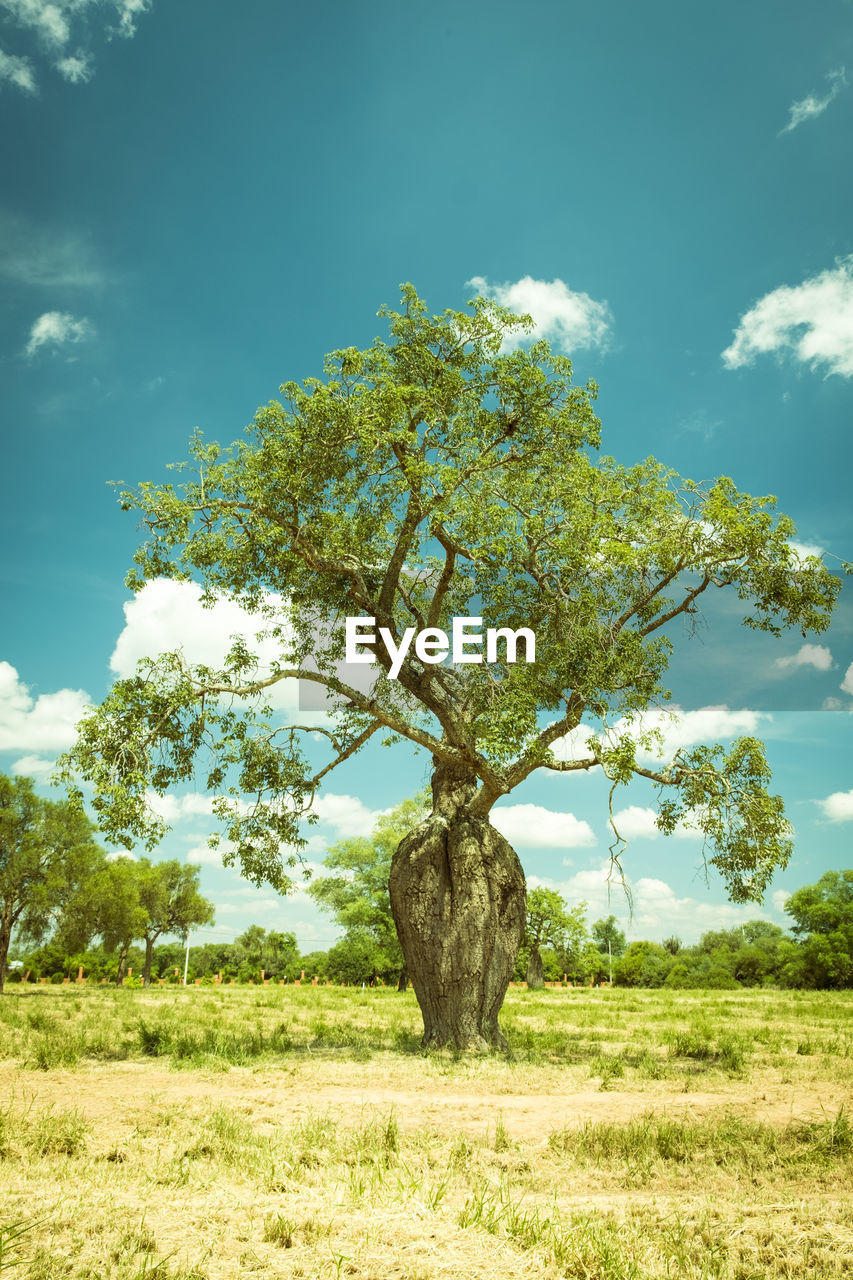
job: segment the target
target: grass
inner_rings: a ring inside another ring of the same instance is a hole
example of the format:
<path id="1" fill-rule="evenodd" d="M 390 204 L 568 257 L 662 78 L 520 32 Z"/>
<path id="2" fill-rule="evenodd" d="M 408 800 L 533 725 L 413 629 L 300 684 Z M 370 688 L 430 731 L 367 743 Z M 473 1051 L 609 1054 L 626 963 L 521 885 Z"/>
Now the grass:
<path id="1" fill-rule="evenodd" d="M 612 1280 L 773 1280 L 806 1275 L 822 1280 L 853 1274 L 853 1045 L 852 993 L 557 991 L 509 993 L 504 1021 L 510 1052 L 481 1058 L 420 1051 L 415 1001 L 388 990 L 266 988 L 114 990 L 65 987 L 7 991 L 0 1007 L 0 1274 L 35 1280 L 229 1280 L 239 1277 L 354 1277 L 361 1280 L 477 1280 L 481 1277 Z"/>

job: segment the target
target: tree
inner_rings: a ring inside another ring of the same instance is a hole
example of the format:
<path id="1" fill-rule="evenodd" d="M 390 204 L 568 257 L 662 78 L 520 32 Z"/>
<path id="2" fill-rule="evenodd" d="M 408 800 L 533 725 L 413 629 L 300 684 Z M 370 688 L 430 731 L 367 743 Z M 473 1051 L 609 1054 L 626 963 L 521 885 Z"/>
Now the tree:
<path id="1" fill-rule="evenodd" d="M 242 971 L 248 970 L 258 978 L 262 969 L 268 977 L 287 977 L 295 973 L 298 967 L 298 948 L 295 935 L 266 929 L 257 925 L 251 925 L 244 933 L 236 938 L 233 945 L 234 964 Z"/>
<path id="2" fill-rule="evenodd" d="M 140 901 L 140 883 L 136 860 L 130 857 L 122 856 L 106 862 L 90 880 L 78 890 L 68 902 L 58 930 L 66 946 L 74 950 L 88 947 L 94 937 L 100 937 L 105 951 L 117 952 L 116 983 L 122 984 L 130 950 L 134 940 L 143 938 L 147 919 L 146 912 Z"/>
<path id="3" fill-rule="evenodd" d="M 145 941 L 144 986 L 150 985 L 152 956 L 154 943 L 163 934 L 187 937 L 192 928 L 213 923 L 215 916 L 214 905 L 200 895 L 199 888 L 200 867 L 192 865 L 185 865 L 174 859 L 153 863 L 143 858 L 134 864 L 138 885 L 138 898 L 144 917 L 140 937 Z"/>
<path id="4" fill-rule="evenodd" d="M 389 892 L 389 876 L 393 856 L 402 839 L 427 817 L 429 809 L 425 792 L 414 798 L 404 800 L 389 813 L 381 815 L 370 838 L 349 838 L 330 846 L 322 865 L 340 874 L 323 876 L 312 881 L 307 890 L 319 905 L 333 914 L 338 924 L 350 932 L 355 931 L 359 944 L 351 953 L 363 957 L 366 953 L 364 939 L 366 935 L 373 939 L 371 969 L 381 972 L 397 970 L 399 990 L 406 990 L 407 975 L 392 913 Z M 333 947 L 336 957 L 343 954 Z"/>
<path id="5" fill-rule="evenodd" d="M 211 603 L 221 594 L 256 612 L 259 633 L 279 646 L 280 658 L 264 665 L 252 640 L 238 637 L 219 668 L 192 665 L 181 652 L 152 656 L 85 718 L 67 769 L 91 783 L 100 824 L 113 839 L 158 841 L 166 827 L 146 799 L 204 771 L 229 843 L 223 856 L 254 881 L 284 889 L 319 785 L 377 734 L 387 745 L 406 738 L 431 756 L 431 814 L 399 844 L 392 861 L 389 896 L 403 954 L 423 1014 L 425 1043 L 477 1048 L 505 1044 L 497 1020 L 525 924 L 525 880 L 517 854 L 488 820 L 494 804 L 542 768 L 561 772 L 601 769 L 614 789 L 640 774 L 659 787 L 658 827 L 669 835 L 684 816 L 703 832 L 708 855 L 736 901 L 758 898 L 790 853 L 790 830 L 758 739 L 680 750 L 655 769 L 639 764 L 640 715 L 668 697 L 663 682 L 673 641 L 665 629 L 695 614 L 706 590 L 726 588 L 745 603 L 745 625 L 779 635 L 785 627 L 824 631 L 841 584 L 816 557 L 801 558 L 792 545 L 793 521 L 772 515 L 773 499 L 749 497 L 726 476 L 709 485 L 682 479 L 653 459 L 626 468 L 597 454 L 596 385 L 572 386 L 570 360 L 541 341 L 523 344 L 534 323 L 479 297 L 467 311 L 434 315 L 407 284 L 399 313 L 383 307 L 391 340 L 332 352 L 320 378 L 283 384 L 282 399 L 260 408 L 246 438 L 228 450 L 195 437 L 183 484 L 144 484 L 120 495 L 124 509 L 137 509 L 148 532 L 127 582 L 135 591 L 153 577 L 199 578 Z M 276 724 L 266 699 L 275 683 L 296 678 L 326 689 L 328 726 Z M 347 678 L 347 618 L 372 618 L 376 678 L 368 690 Z M 470 644 L 450 662 L 443 642 L 461 620 L 485 615 L 495 634 L 486 654 Z M 317 734 L 330 748 L 325 763 L 317 763 Z"/>
<path id="6" fill-rule="evenodd" d="M 624 952 L 626 947 L 626 935 L 619 927 L 615 916 L 610 914 L 606 919 L 595 921 L 591 928 L 592 937 L 601 952 L 618 959 Z"/>
<path id="7" fill-rule="evenodd" d="M 558 892 L 540 886 L 527 893 L 526 924 L 522 944 L 528 952 L 526 979 L 529 988 L 538 989 L 544 985 L 543 963 L 541 953 L 541 948 L 550 947 L 562 950 L 575 944 L 586 934 L 584 914 L 587 905 L 583 902 L 569 912 L 565 901 Z"/>
<path id="8" fill-rule="evenodd" d="M 31 779 L 24 777 L 13 779 L 0 774 L 0 993 L 4 986 L 10 941 L 14 931 L 37 943 L 56 922 L 66 903 L 81 883 L 90 878 L 104 859 L 103 853 L 93 841 L 93 827 L 78 804 L 68 801 L 52 802 L 37 796 Z"/>
<path id="9" fill-rule="evenodd" d="M 805 985 L 822 988 L 841 988 L 853 985 L 853 870 L 831 871 L 824 873 L 816 884 L 799 888 L 786 901 L 785 910 L 794 920 L 793 931 L 803 939 L 798 966 L 798 977 Z"/>

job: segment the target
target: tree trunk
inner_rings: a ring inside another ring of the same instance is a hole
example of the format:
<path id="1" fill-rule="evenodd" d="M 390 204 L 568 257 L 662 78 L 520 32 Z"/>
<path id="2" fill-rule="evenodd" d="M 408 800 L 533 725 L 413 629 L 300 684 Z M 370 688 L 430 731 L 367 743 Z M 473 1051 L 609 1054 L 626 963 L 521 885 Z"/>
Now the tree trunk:
<path id="1" fill-rule="evenodd" d="M 0 917 L 0 995 L 3 991 L 5 984 L 7 960 L 11 937 L 12 927 L 12 918 L 11 911 L 4 909 Z"/>
<path id="2" fill-rule="evenodd" d="M 147 988 L 150 984 L 150 979 L 152 963 L 153 948 L 156 938 L 146 938 L 146 951 L 143 974 L 143 986 Z"/>
<path id="3" fill-rule="evenodd" d="M 398 992 L 405 992 L 408 987 L 408 983 L 409 979 L 407 970 L 405 965 L 404 965 L 399 975 L 397 987 Z"/>
<path id="4" fill-rule="evenodd" d="M 391 905 L 405 961 L 424 1019 L 423 1044 L 479 1051 L 507 1045 L 498 1025 L 498 1016 L 511 977 L 525 922 L 526 901 L 524 873 L 516 853 L 485 817 L 472 813 L 469 807 L 476 790 L 476 779 L 450 766 L 438 763 L 433 778 L 433 812 L 423 824 L 404 838 L 393 856 L 389 882 Z"/>
<path id="5" fill-rule="evenodd" d="M 119 955 L 119 961 L 116 979 L 116 986 L 122 985 L 124 975 L 124 971 L 130 947 L 129 941 L 126 945 L 122 946 Z"/>
<path id="6" fill-rule="evenodd" d="M 534 946 L 531 950 L 528 963 L 526 978 L 528 988 L 536 990 L 544 988 L 544 972 L 542 959 L 538 947 Z"/>

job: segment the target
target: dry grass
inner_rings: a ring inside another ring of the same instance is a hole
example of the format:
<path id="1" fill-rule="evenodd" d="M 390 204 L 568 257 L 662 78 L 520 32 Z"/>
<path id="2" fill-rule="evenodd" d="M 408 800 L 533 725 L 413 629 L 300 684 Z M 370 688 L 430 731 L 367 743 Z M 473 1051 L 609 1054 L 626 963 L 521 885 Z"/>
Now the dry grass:
<path id="1" fill-rule="evenodd" d="M 794 1276 L 837 1277 L 853 1274 L 853 1128 L 848 1121 L 853 1081 L 850 996 L 790 993 L 510 992 L 506 1016 L 514 1053 L 482 1059 L 417 1052 L 417 1010 L 410 995 L 288 988 L 185 991 L 9 990 L 0 1005 L 0 1274 L 36 1280 L 232 1280 L 236 1277 L 359 1277 L 363 1280 L 429 1280 L 492 1277 L 583 1277 L 587 1280 L 761 1280 Z M 15 1222 L 28 1228 L 11 1239 Z"/>

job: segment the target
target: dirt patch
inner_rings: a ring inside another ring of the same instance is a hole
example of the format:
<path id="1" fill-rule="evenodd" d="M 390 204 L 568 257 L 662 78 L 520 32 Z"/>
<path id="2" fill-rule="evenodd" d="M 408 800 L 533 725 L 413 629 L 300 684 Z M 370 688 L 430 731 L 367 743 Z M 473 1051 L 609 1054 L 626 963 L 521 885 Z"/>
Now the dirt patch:
<path id="1" fill-rule="evenodd" d="M 592 1123 L 624 1123 L 651 1112 L 689 1121 L 726 1112 L 781 1127 L 788 1123 L 821 1120 L 852 1104 L 848 1090 L 825 1083 L 818 1089 L 774 1083 L 728 1082 L 715 1089 L 685 1090 L 683 1082 L 650 1082 L 643 1088 L 601 1088 L 588 1078 L 573 1088 L 565 1073 L 545 1071 L 531 1079 L 535 1089 L 509 1093 L 503 1080 L 477 1078 L 462 1080 L 431 1075 L 426 1063 L 401 1068 L 396 1065 L 318 1063 L 260 1071 L 236 1068 L 220 1073 L 166 1069 L 156 1063 L 128 1062 L 84 1065 L 75 1070 L 25 1071 L 8 1062 L 0 1063 L 0 1095 L 42 1107 L 74 1106 L 102 1132 L 144 1123 L 152 1107 L 207 1110 L 215 1104 L 245 1112 L 260 1129 L 291 1126 L 317 1112 L 326 1113 L 343 1125 L 361 1125 L 368 1114 L 393 1111 L 402 1127 L 481 1134 L 501 1121 L 510 1135 L 530 1141 L 545 1141 L 552 1131 Z"/>

